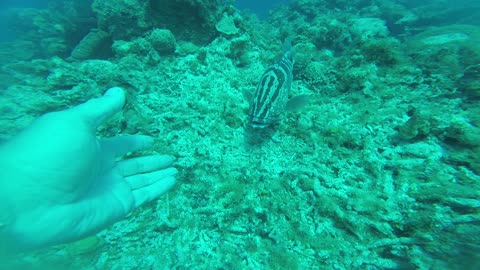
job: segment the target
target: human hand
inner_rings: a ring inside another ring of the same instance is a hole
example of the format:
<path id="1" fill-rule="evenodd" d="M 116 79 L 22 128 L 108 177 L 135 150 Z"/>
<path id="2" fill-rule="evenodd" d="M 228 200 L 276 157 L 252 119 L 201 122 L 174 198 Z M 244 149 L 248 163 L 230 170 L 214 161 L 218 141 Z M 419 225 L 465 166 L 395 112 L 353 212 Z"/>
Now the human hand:
<path id="1" fill-rule="evenodd" d="M 0 147 L 0 226 L 0 235 L 7 249 L 26 250 L 76 240 L 95 233 L 124 217 L 129 212 L 145 203 L 155 199 L 170 189 L 175 182 L 176 169 L 172 167 L 173 158 L 169 156 L 155 155 L 140 157 L 117 161 L 118 157 L 132 151 L 146 149 L 152 146 L 153 138 L 140 135 L 124 136 L 102 139 L 96 138 L 96 128 L 107 118 L 121 110 L 125 101 L 125 92 L 117 87 L 108 90 L 104 96 L 63 111 L 49 113 L 39 118 L 29 127 Z"/>

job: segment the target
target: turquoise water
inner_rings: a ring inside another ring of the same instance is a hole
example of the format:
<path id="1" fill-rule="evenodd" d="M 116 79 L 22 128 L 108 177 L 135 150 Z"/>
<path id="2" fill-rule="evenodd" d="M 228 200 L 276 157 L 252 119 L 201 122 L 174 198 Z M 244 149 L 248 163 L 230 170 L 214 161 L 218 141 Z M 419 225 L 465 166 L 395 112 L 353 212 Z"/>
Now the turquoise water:
<path id="1" fill-rule="evenodd" d="M 155 138 L 152 153 L 173 154 L 178 172 L 176 185 L 171 191 L 98 233 L 82 240 L 3 258 L 0 269 L 451 269 L 480 269 L 480 41 L 480 1 L 459 1 L 448 5 L 446 1 L 366 0 L 292 0 L 290 4 L 258 6 L 248 1 L 236 3 L 220 0 L 152 0 L 90 1 L 69 0 L 37 2 L 4 2 L 1 10 L 0 77 L 0 140 L 10 139 L 44 113 L 65 109 L 102 95 L 109 87 L 120 86 L 127 92 L 127 102 L 122 112 L 99 127 L 97 136 L 108 137 L 123 134 L 145 134 Z M 296 111 L 283 111 L 281 119 L 265 129 L 251 128 L 249 122 L 249 94 L 254 92 L 264 71 L 280 59 L 284 53 L 282 45 L 287 38 L 291 39 L 295 54 L 290 96 L 308 95 L 309 103 Z"/>

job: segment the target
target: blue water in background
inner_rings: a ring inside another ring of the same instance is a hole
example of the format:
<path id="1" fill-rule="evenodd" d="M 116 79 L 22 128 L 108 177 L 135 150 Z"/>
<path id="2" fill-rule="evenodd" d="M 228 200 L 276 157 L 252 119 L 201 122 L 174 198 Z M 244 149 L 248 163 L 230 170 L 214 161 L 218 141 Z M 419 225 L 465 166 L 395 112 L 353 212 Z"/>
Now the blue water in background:
<path id="1" fill-rule="evenodd" d="M 7 25 L 8 16 L 4 16 L 8 9 L 13 8 L 43 8 L 48 6 L 49 0 L 2 0 L 0 3 L 0 42 L 14 40 L 15 36 L 8 32 Z"/>
<path id="2" fill-rule="evenodd" d="M 0 3 L 0 42 L 13 40 L 15 36 L 8 32 L 6 19 L 9 17 L 2 14 L 9 8 L 43 8 L 47 7 L 49 2 L 55 2 L 51 0 L 2 0 Z M 260 0 L 236 0 L 235 3 L 236 7 L 242 10 L 248 10 L 256 14 L 259 18 L 263 19 L 267 18 L 270 10 L 279 6 L 287 4 L 293 0 L 258 1 Z"/>
<path id="3" fill-rule="evenodd" d="M 239 0 L 235 1 L 235 6 L 240 9 L 244 9 L 249 10 L 255 13 L 258 17 L 263 19 L 264 18 L 268 17 L 269 11 L 272 9 L 282 5 L 286 5 L 292 1 L 293 0 L 281 0 L 269 1 L 249 0 Z"/>
<path id="4" fill-rule="evenodd" d="M 48 0 L 2 0 L 0 6 L 1 8 L 10 7 L 46 7 L 50 1 Z"/>
<path id="5" fill-rule="evenodd" d="M 283 4 L 288 4 L 292 0 L 280 0 L 270 1 L 248 0 L 236 0 L 234 5 L 240 9 L 247 9 L 255 13 L 260 17 L 265 18 L 268 14 L 271 9 Z M 10 7 L 33 7 L 37 8 L 46 7 L 51 0 L 3 0 L 0 4 L 0 9 L 3 10 Z"/>

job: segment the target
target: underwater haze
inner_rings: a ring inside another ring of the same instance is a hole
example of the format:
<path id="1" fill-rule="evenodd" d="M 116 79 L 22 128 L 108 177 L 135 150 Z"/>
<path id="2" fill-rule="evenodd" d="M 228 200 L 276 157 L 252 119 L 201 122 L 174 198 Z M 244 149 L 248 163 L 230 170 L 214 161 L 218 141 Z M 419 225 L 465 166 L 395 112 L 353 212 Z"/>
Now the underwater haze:
<path id="1" fill-rule="evenodd" d="M 268 17 L 269 12 L 278 7 L 287 5 L 289 3 L 293 1 L 289 0 L 281 0 L 269 1 L 247 0 L 238 0 L 234 1 L 235 8 L 236 7 L 241 10 L 246 10 L 254 13 L 258 17 L 263 19 Z"/>
<path id="2" fill-rule="evenodd" d="M 150 152 L 173 155 L 178 173 L 175 187 L 157 200 L 137 209 L 121 221 L 98 233 L 77 241 L 0 259 L 0 269 L 365 269 L 477 270 L 480 265 L 480 1 L 353 0 L 228 1 L 220 0 L 105 0 L 21 1 L 7 0 L 0 3 L 0 141 L 7 142 L 43 114 L 68 108 L 100 96 L 109 88 L 119 86 L 127 92 L 127 102 L 123 111 L 99 127 L 96 135 L 100 138 L 131 134 L 151 135 L 156 142 Z M 0 217 L 0 238 L 4 224 Z"/>

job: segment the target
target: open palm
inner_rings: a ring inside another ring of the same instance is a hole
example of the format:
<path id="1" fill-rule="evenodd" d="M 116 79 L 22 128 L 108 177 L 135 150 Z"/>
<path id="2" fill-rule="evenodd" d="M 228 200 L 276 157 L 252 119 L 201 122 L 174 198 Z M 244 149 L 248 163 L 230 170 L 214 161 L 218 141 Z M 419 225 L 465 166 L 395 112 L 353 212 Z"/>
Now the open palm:
<path id="1" fill-rule="evenodd" d="M 72 241 L 94 233 L 121 219 L 133 209 L 158 197 L 172 187 L 175 182 L 176 169 L 171 167 L 173 160 L 171 156 L 153 155 L 122 160 L 118 158 L 129 152 L 145 149 L 152 145 L 153 139 L 147 136 L 137 135 L 98 139 L 95 134 L 97 126 L 110 116 L 121 110 L 125 100 L 124 92 L 119 88 L 111 88 L 103 97 L 91 100 L 68 110 L 46 114 L 35 121 L 32 125 L 10 141 L 0 147 L 0 194 L 3 199 L 3 236 L 11 247 L 23 250 Z"/>

